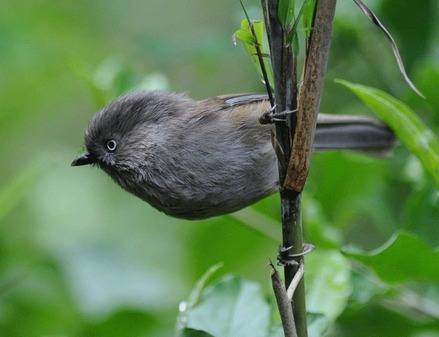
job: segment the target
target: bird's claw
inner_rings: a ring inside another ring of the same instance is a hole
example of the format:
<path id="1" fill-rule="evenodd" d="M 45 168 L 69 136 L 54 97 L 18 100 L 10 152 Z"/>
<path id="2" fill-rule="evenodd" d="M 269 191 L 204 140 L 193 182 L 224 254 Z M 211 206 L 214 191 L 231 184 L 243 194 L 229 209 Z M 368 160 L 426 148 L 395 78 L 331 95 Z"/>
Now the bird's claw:
<path id="1" fill-rule="evenodd" d="M 297 108 L 296 110 L 290 110 L 279 112 L 275 112 L 276 106 L 277 105 L 272 106 L 268 111 L 264 112 L 260 118 L 259 117 L 259 122 L 262 124 L 271 124 L 277 122 L 286 122 L 286 117 L 289 115 L 297 112 Z"/>

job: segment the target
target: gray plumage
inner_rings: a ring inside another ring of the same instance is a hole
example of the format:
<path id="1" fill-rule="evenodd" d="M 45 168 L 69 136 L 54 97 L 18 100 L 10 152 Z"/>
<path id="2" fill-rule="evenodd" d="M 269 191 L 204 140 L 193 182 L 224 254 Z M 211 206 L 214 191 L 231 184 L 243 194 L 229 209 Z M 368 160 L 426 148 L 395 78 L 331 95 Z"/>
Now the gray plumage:
<path id="1" fill-rule="evenodd" d="M 112 177 L 121 187 L 169 215 L 190 219 L 199 219 L 236 211 L 276 191 L 278 187 L 277 161 L 271 142 L 271 125 L 260 125 L 258 118 L 270 108 L 265 95 L 247 95 L 221 96 L 201 101 L 195 101 L 184 95 L 156 91 L 152 92 L 138 91 L 118 98 L 96 114 L 90 123 L 85 134 L 85 143 L 88 153 L 71 164 L 76 165 L 95 163 Z M 319 114 L 314 146 L 316 150 L 343 149 L 377 152 L 388 151 L 394 144 L 394 134 L 380 121 L 367 117 L 329 115 Z M 111 139 L 118 146 L 111 152 L 107 147 Z"/>

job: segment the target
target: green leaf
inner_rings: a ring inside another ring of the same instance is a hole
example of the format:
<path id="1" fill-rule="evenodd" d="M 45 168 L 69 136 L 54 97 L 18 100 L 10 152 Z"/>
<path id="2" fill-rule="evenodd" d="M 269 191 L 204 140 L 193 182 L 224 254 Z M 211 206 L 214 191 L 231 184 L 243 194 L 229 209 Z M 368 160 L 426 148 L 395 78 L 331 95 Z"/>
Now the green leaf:
<path id="1" fill-rule="evenodd" d="M 181 336 L 184 337 L 213 337 L 212 335 L 204 331 L 187 328 L 183 329 Z"/>
<path id="2" fill-rule="evenodd" d="M 439 140 L 432 130 L 426 126 L 420 118 L 407 105 L 381 90 L 358 84 L 355 84 L 342 80 L 335 81 L 350 89 L 386 123 L 391 127 L 398 137 L 411 152 L 419 158 L 423 165 L 439 186 Z"/>
<path id="3" fill-rule="evenodd" d="M 228 276 L 217 283 L 210 286 L 204 290 L 196 305 L 185 307 L 185 321 L 178 327 L 182 333 L 187 328 L 204 331 L 216 337 L 279 337 L 283 335 L 280 325 L 272 322 L 273 311 L 264 298 L 259 285 L 234 276 Z M 307 257 L 306 266 L 306 284 L 308 309 L 314 319 L 310 325 L 310 337 L 317 337 L 332 326 L 334 321 L 344 309 L 351 291 L 350 262 L 337 250 L 320 250 Z"/>
<path id="4" fill-rule="evenodd" d="M 308 332 L 310 337 L 320 337 L 325 335 L 332 327 L 336 319 L 344 310 L 348 302 L 349 297 L 352 291 L 352 285 L 350 265 L 348 259 L 343 256 L 338 250 L 328 250 L 318 249 L 314 252 L 306 257 L 305 268 L 305 282 L 308 317 Z"/>
<path id="5" fill-rule="evenodd" d="M 297 29 L 298 25 L 301 20 L 307 5 L 308 1 L 309 0 L 303 0 L 303 2 L 297 15 L 297 16 L 291 24 L 287 36 L 287 42 L 293 45 L 293 51 L 296 56 L 298 55 L 299 51 L 299 39 Z"/>
<path id="6" fill-rule="evenodd" d="M 202 292 L 206 286 L 206 285 L 211 278 L 219 269 L 223 267 L 223 263 L 218 263 L 208 269 L 201 277 L 197 282 L 194 287 L 187 301 L 181 302 L 179 306 L 179 314 L 177 318 L 177 329 L 181 329 L 186 327 L 188 319 L 188 314 L 198 303 L 200 299 Z"/>
<path id="7" fill-rule="evenodd" d="M 294 16 L 295 0 L 279 0 L 278 7 L 278 16 L 279 20 L 285 29 L 286 28 L 291 28 L 293 24 L 294 20 Z"/>
<path id="8" fill-rule="evenodd" d="M 270 324 L 271 316 L 270 307 L 264 299 L 260 286 L 252 282 L 243 280 L 234 276 L 228 276 L 219 282 L 207 288 L 203 293 L 200 302 L 192 309 L 188 313 L 187 327 L 198 330 L 202 330 L 216 337 L 266 337 L 270 329 Z"/>
<path id="9" fill-rule="evenodd" d="M 259 45 L 262 55 L 270 55 L 269 51 L 264 39 L 264 33 L 265 31 L 264 22 L 260 20 L 256 20 L 252 22 L 256 37 L 256 41 L 253 35 L 249 23 L 250 22 L 246 19 L 241 20 L 241 25 L 240 29 L 235 32 L 234 37 L 234 41 L 238 40 L 242 42 L 247 52 L 250 57 L 252 62 L 255 66 L 261 78 L 263 79 L 263 76 L 256 49 L 256 43 Z M 269 57 L 263 57 L 263 59 L 269 82 L 274 84 L 273 77 L 271 65 Z"/>
<path id="10" fill-rule="evenodd" d="M 217 271 L 223 267 L 223 263 L 217 263 L 209 268 L 202 276 L 197 282 L 189 297 L 188 304 L 191 308 L 195 306 L 199 301 L 202 292 L 211 278 Z"/>
<path id="11" fill-rule="evenodd" d="M 334 321 L 343 311 L 347 304 L 347 302 L 352 290 L 350 265 L 348 260 L 337 250 L 317 250 L 306 257 L 305 280 L 307 296 L 307 306 L 308 312 L 315 314 L 321 314 Z"/>
<path id="12" fill-rule="evenodd" d="M 303 29 L 305 33 L 305 38 L 309 38 L 311 31 L 312 24 L 314 15 L 315 1 L 317 0 L 307 0 L 305 4 L 304 3 L 303 18 L 302 22 L 303 24 Z"/>
<path id="13" fill-rule="evenodd" d="M 364 251 L 360 251 L 347 248 L 344 249 L 344 254 L 364 264 L 371 269 L 385 282 L 392 283 L 411 281 L 424 281 L 439 282 L 439 250 L 431 247 L 414 235 L 406 232 L 400 232 L 396 234 L 387 242 L 382 246 L 370 252 Z"/>

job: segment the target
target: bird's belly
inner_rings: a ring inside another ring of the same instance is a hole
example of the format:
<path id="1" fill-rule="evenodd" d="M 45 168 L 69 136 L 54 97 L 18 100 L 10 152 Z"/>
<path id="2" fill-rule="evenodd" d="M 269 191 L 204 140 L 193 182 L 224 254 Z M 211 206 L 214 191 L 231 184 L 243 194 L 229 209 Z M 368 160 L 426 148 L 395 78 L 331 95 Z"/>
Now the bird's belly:
<path id="1" fill-rule="evenodd" d="M 141 188 L 133 189 L 126 189 L 159 210 L 171 216 L 192 220 L 201 219 L 217 216 L 233 212 L 243 208 L 269 195 L 277 190 L 277 175 L 276 171 L 263 171 L 266 175 L 262 175 L 252 170 L 243 174 L 241 172 L 238 174 L 230 173 L 230 177 L 221 181 L 204 176 L 204 179 L 185 181 L 180 175 L 180 181 L 171 183 L 165 183 L 153 186 L 152 187 L 150 182 L 145 181 Z"/>

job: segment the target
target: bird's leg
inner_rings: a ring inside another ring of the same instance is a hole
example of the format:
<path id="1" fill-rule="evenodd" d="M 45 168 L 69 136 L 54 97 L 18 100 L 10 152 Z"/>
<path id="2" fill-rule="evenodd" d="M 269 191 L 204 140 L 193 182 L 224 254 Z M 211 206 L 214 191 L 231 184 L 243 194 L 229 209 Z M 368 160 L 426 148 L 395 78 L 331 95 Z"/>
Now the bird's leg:
<path id="1" fill-rule="evenodd" d="M 262 124 L 271 124 L 277 122 L 286 122 L 286 116 L 297 112 L 297 108 L 296 110 L 290 110 L 279 112 L 275 112 L 276 105 L 275 105 L 267 111 L 263 113 L 261 117 L 259 118 L 259 122 Z"/>
<path id="2" fill-rule="evenodd" d="M 272 117 L 275 111 L 275 109 L 277 105 L 275 104 L 267 111 L 263 113 L 259 119 L 259 122 L 262 124 L 268 124 L 272 123 L 271 120 Z"/>

